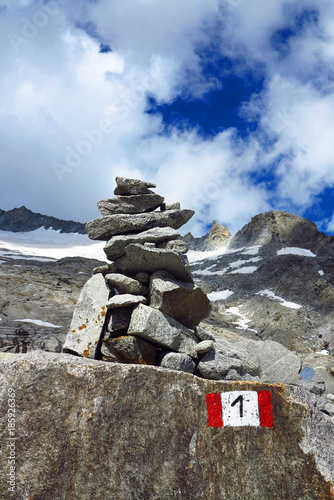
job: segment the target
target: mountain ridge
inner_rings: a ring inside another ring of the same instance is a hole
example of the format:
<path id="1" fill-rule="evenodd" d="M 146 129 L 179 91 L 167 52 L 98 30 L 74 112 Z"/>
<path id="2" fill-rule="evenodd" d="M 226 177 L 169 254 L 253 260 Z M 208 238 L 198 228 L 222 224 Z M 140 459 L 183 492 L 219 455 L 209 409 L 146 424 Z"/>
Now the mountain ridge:
<path id="1" fill-rule="evenodd" d="M 85 224 L 69 220 L 64 220 L 34 212 L 22 205 L 21 207 L 12 209 L 7 211 L 0 209 L 0 230 L 14 232 L 30 232 L 43 227 L 46 229 L 60 230 L 60 233 L 71 233 L 86 234 Z"/>

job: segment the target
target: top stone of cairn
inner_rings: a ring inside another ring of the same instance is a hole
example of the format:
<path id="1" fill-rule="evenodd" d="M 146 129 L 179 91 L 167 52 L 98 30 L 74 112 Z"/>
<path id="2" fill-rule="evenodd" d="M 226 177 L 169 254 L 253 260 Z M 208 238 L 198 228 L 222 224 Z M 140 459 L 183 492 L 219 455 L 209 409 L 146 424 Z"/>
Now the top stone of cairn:
<path id="1" fill-rule="evenodd" d="M 116 177 L 116 182 L 117 186 L 114 191 L 114 195 L 126 195 L 147 194 L 154 192 L 147 188 L 156 188 L 156 184 L 146 181 L 121 177 Z"/>

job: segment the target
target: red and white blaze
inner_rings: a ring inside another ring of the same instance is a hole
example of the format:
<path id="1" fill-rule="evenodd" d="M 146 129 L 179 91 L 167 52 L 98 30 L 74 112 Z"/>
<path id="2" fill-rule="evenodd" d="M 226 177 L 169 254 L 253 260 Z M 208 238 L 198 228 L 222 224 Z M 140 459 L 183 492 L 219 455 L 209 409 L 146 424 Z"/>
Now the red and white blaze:
<path id="1" fill-rule="evenodd" d="M 270 391 L 233 391 L 229 392 L 207 394 L 208 425 L 211 427 L 238 426 L 273 427 L 273 417 L 271 395 Z"/>

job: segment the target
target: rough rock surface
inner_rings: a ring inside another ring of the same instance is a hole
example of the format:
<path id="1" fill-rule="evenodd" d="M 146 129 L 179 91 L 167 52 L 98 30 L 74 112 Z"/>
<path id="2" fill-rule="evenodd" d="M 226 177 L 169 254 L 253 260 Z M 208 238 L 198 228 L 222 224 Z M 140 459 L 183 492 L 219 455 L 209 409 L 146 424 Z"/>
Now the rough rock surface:
<path id="1" fill-rule="evenodd" d="M 174 229 L 168 227 L 162 228 L 158 227 L 151 229 L 136 234 L 124 235 L 120 235 L 114 236 L 105 244 L 104 250 L 108 259 L 112 260 L 116 260 L 125 255 L 125 247 L 132 243 L 138 243 L 142 244 L 146 242 L 152 242 L 157 243 L 165 241 L 172 240 L 179 237 L 179 233 Z"/>
<path id="2" fill-rule="evenodd" d="M 188 222 L 194 214 L 194 210 L 174 210 L 159 212 L 153 212 L 141 214 L 119 214 L 106 216 L 89 222 L 85 225 L 89 237 L 93 240 L 108 240 L 113 236 L 126 233 L 143 231 L 157 227 L 170 227 L 174 229 L 178 229 L 187 222 Z"/>
<path id="3" fill-rule="evenodd" d="M 140 194 L 142 195 L 123 196 L 102 200 L 97 203 L 98 208 L 103 216 L 115 214 L 131 214 L 147 212 L 152 211 L 159 207 L 163 203 L 164 199 L 163 197 L 157 194 Z"/>
<path id="4" fill-rule="evenodd" d="M 121 177 L 116 177 L 116 182 L 117 186 L 114 191 L 114 195 L 129 195 L 146 194 L 153 192 L 147 188 L 155 188 L 157 185 L 151 182 Z"/>
<path id="5" fill-rule="evenodd" d="M 160 347 L 169 349 L 190 355 L 192 355 L 195 347 L 197 343 L 197 339 L 194 333 L 190 330 L 186 328 L 171 317 L 153 308 L 141 304 L 137 307 L 133 311 L 128 331 L 128 335 L 134 335 L 139 336 L 151 342 Z"/>
<path id="6" fill-rule="evenodd" d="M 109 309 L 121 308 L 126 307 L 133 306 L 139 304 L 145 304 L 147 303 L 147 299 L 143 296 L 139 295 L 135 295 L 127 293 L 128 294 L 122 294 L 113 296 L 107 303 L 106 306 Z"/>
<path id="7" fill-rule="evenodd" d="M 106 283 L 104 277 L 100 274 L 96 274 L 90 278 L 84 286 L 77 302 L 72 319 L 71 325 L 63 348 L 65 352 L 70 351 L 76 353 L 80 356 L 91 358 L 95 358 L 98 349 L 102 331 L 106 317 L 108 300 L 111 292 Z"/>
<path id="8" fill-rule="evenodd" d="M 166 272 L 158 271 L 152 275 L 150 285 L 150 306 L 162 311 L 171 316 L 188 328 L 192 328 L 209 315 L 211 308 L 210 302 L 205 293 L 198 287 L 191 283 L 187 283 L 175 280 L 170 274 Z"/>
<path id="9" fill-rule="evenodd" d="M 187 257 L 171 250 L 148 248 L 138 244 L 131 244 L 126 247 L 126 256 L 123 257 L 115 262 L 118 271 L 125 273 L 136 274 L 138 271 L 152 273 L 160 270 L 164 270 L 170 273 L 178 279 L 191 283 L 193 279 L 191 274 L 190 267 Z"/>
<path id="10" fill-rule="evenodd" d="M 128 336 L 123 336 L 116 338 L 103 339 L 101 348 L 102 360 L 112 362 L 136 364 L 142 364 L 155 365 L 155 361 L 157 349 L 155 346 L 138 337 Z"/>
<path id="11" fill-rule="evenodd" d="M 330 418 L 317 410 L 315 397 L 299 388 L 246 382 L 217 382 L 200 379 L 189 374 L 148 366 L 123 365 L 45 352 L 16 356 L 0 363 L 0 415 L 7 415 L 9 388 L 15 390 L 16 412 L 15 440 L 16 472 L 15 490 L 13 494 L 7 490 L 8 453 L 0 454 L 0 499 L 12 500 L 91 500 L 95 499 L 134 500 L 142 499 L 157 500 L 278 499 L 333 499 L 334 468 L 333 464 L 334 428 Z M 209 427 L 206 400 L 207 394 L 243 391 L 270 391 L 273 410 L 273 427 Z M 8 443 L 8 417 L 0 419 L 0 438 L 2 443 Z"/>
<path id="12" fill-rule="evenodd" d="M 121 334 L 126 332 L 130 322 L 133 307 L 123 307 L 121 308 L 117 308 L 108 311 L 107 315 L 106 326 L 107 337 L 117 336 Z"/>
<path id="13" fill-rule="evenodd" d="M 136 280 L 121 274 L 117 273 L 110 273 L 105 276 L 105 279 L 109 286 L 115 287 L 117 291 L 121 294 L 127 294 L 144 295 L 148 294 L 148 289 Z"/>
<path id="14" fill-rule="evenodd" d="M 162 367 L 184 372 L 194 374 L 196 367 L 195 363 L 191 357 L 183 353 L 165 352 L 161 357 L 160 363 L 159 363 Z"/>
<path id="15" fill-rule="evenodd" d="M 258 380 L 257 376 L 259 372 L 259 366 L 253 356 L 249 355 L 245 349 L 241 348 L 238 344 L 234 344 L 221 340 L 217 340 L 214 344 L 213 348 L 203 355 L 198 365 L 196 373 L 202 377 L 214 380 L 221 380 L 225 379 L 230 380 Z"/>

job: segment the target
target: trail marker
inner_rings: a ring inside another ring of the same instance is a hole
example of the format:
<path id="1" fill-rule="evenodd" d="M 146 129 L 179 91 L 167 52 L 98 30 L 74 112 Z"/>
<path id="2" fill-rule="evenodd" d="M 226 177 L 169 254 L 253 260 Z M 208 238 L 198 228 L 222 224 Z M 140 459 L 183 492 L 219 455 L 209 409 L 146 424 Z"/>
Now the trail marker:
<path id="1" fill-rule="evenodd" d="M 273 417 L 271 395 L 270 391 L 230 391 L 232 392 L 212 393 L 207 395 L 208 426 L 212 427 L 237 426 L 273 427 Z"/>

